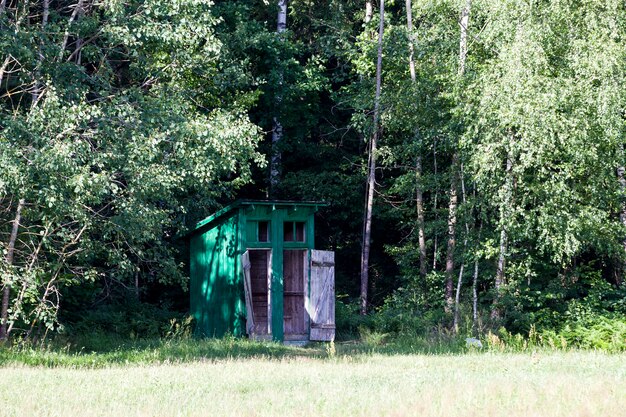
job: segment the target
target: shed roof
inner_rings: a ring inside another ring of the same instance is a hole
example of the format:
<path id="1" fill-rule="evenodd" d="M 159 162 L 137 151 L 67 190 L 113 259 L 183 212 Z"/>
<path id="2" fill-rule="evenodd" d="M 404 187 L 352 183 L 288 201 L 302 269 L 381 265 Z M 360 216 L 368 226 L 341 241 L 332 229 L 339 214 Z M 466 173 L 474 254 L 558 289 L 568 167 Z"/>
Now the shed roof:
<path id="1" fill-rule="evenodd" d="M 236 200 L 236 201 L 214 213 L 196 224 L 192 230 L 187 234 L 190 235 L 220 218 L 225 217 L 230 212 L 241 207 L 246 206 L 264 205 L 269 206 L 282 206 L 319 207 L 327 206 L 328 203 L 316 201 L 306 201 L 284 200 Z"/>

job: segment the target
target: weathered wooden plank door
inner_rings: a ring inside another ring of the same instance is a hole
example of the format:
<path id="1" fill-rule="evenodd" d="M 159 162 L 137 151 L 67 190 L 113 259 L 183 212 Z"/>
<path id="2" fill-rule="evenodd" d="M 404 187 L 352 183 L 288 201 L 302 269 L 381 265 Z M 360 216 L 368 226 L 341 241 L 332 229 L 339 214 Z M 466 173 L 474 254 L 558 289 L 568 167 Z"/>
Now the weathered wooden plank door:
<path id="1" fill-rule="evenodd" d="M 310 318 L 310 340 L 319 341 L 333 341 L 335 336 L 335 276 L 334 272 L 335 260 L 334 252 L 330 251 L 311 250 L 310 259 L 310 296 L 309 303 L 307 307 Z"/>
<path id="2" fill-rule="evenodd" d="M 251 270 L 251 265 L 249 255 L 249 251 L 245 251 L 240 257 L 242 269 L 244 274 L 244 288 L 246 308 L 246 331 L 249 336 L 253 334 L 254 324 L 254 314 L 252 298 L 251 277 L 250 268 Z"/>
<path id="3" fill-rule="evenodd" d="M 283 255 L 283 276 L 284 280 L 283 295 L 284 299 L 283 303 L 284 313 L 284 332 L 285 340 L 306 340 L 308 335 L 307 315 L 305 308 L 306 283 L 308 274 L 305 274 L 307 262 L 307 254 L 306 250 L 284 250 Z"/>

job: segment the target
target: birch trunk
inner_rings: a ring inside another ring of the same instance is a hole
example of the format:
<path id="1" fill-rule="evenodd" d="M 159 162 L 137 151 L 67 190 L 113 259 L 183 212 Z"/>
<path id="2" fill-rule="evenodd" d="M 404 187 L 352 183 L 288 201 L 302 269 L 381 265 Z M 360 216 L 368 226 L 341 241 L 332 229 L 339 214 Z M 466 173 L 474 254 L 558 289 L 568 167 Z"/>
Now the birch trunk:
<path id="1" fill-rule="evenodd" d="M 436 232 L 434 234 L 433 263 L 432 269 L 434 272 L 437 268 L 437 262 L 438 240 L 438 236 Z M 433 200 L 433 208 L 435 219 L 435 223 L 438 223 L 438 193 L 439 189 L 438 185 L 435 185 L 435 192 Z M 433 143 L 433 157 L 434 173 L 434 177 L 437 178 L 438 171 L 437 162 L 437 156 L 436 152 L 437 146 L 437 139 L 435 136 Z"/>
<path id="2" fill-rule="evenodd" d="M 382 68 L 382 44 L 384 28 L 384 0 L 380 0 L 380 19 L 378 39 L 377 67 L 376 72 L 376 86 L 373 121 L 373 131 L 372 138 L 370 142 L 370 150 L 368 171 L 366 204 L 364 218 L 363 239 L 361 259 L 360 312 L 363 315 L 367 314 L 367 300 L 369 277 L 369 262 L 371 235 L 371 229 L 373 202 L 375 187 L 376 154 L 379 131 L 379 121 Z"/>
<path id="3" fill-rule="evenodd" d="M 445 289 L 446 303 L 447 310 L 450 311 L 453 302 L 452 298 L 453 288 L 454 258 L 454 252 L 456 244 L 457 202 L 457 185 L 458 180 L 457 176 L 458 154 L 456 148 L 453 155 L 451 178 L 448 223 L 448 238 L 446 264 L 446 285 Z M 460 26 L 459 74 L 463 77 L 465 70 L 465 65 L 467 53 L 467 33 L 469 21 L 469 16 L 471 4 L 471 0 L 467 0 L 466 4 L 461 13 Z"/>
<path id="4" fill-rule="evenodd" d="M 21 219 L 22 210 L 25 204 L 24 199 L 19 199 L 15 215 L 5 257 L 6 266 L 12 266 L 13 264 L 15 247 Z M 8 336 L 7 330 L 8 318 L 8 312 L 10 297 L 10 284 L 7 276 L 4 280 L 4 284 L 1 309 L 0 312 L 0 341 L 6 340 Z"/>
<path id="5" fill-rule="evenodd" d="M 35 77 L 33 91 L 31 95 L 32 103 L 32 107 L 36 106 L 37 103 L 40 98 L 42 89 L 41 87 L 41 83 L 39 80 L 40 75 L 39 71 L 44 59 L 41 42 L 38 49 L 38 56 L 37 69 L 35 73 Z M 49 14 L 50 0 L 43 0 L 43 9 L 42 16 L 41 29 L 42 33 L 44 32 L 48 22 Z"/>
<path id="6" fill-rule="evenodd" d="M 479 270 L 478 259 L 475 259 L 474 264 L 474 271 L 472 285 L 472 329 L 475 333 L 477 327 L 478 315 L 478 303 L 477 288 L 478 272 Z"/>
<path id="7" fill-rule="evenodd" d="M 471 5 L 471 0 L 467 0 L 466 4 L 461 13 L 460 26 L 459 62 L 459 74 L 462 78 L 465 72 L 465 66 L 467 54 L 467 36 L 469 21 L 469 17 Z M 455 333 L 458 333 L 460 316 L 460 294 L 462 283 L 462 276 L 465 265 L 465 261 L 463 261 L 460 270 L 458 278 L 454 304 L 454 315 L 453 328 Z M 464 240 L 463 251 L 465 252 L 467 245 L 467 241 L 469 233 L 469 227 L 467 222 L 465 223 L 466 233 Z M 461 180 L 463 196 L 463 201 L 465 204 L 465 191 L 463 174 L 461 165 Z M 451 200 L 450 206 L 450 216 L 456 218 L 456 212 L 452 210 L 453 204 Z M 453 268 L 453 254 L 450 253 L 450 241 L 449 239 L 448 250 L 448 255 L 452 260 L 451 270 Z M 449 234 L 454 233 L 449 230 Z M 452 246 L 452 251 L 454 250 L 454 246 Z M 452 200 L 452 190 L 451 192 L 451 198 Z M 450 278 L 452 271 L 450 271 Z"/>
<path id="8" fill-rule="evenodd" d="M 418 238 L 420 257 L 420 277 L 425 278 L 427 271 L 425 227 L 423 199 L 422 180 L 422 162 L 419 150 L 416 159 L 416 207 L 418 227 Z M 416 74 L 414 56 L 414 41 L 413 32 L 412 9 L 412 4 L 411 0 L 406 0 L 406 7 L 407 29 L 409 37 L 409 67 L 412 83 L 415 87 L 416 81 Z M 419 135 L 416 128 L 416 140 Z"/>
<path id="9" fill-rule="evenodd" d="M 505 182 L 504 187 L 504 200 L 500 212 L 500 225 L 501 229 L 500 236 L 500 243 L 498 260 L 496 272 L 495 285 L 495 296 L 493 302 L 494 306 L 491 313 L 491 318 L 496 319 L 500 318 L 501 314 L 500 310 L 497 305 L 500 299 L 500 291 L 505 282 L 506 257 L 508 250 L 508 238 L 507 225 L 510 220 L 509 215 L 510 207 L 512 203 L 513 181 L 513 175 L 512 170 L 513 166 L 512 153 L 510 150 L 506 162 Z"/>
<path id="10" fill-rule="evenodd" d="M 409 40 L 409 66 L 411 79 L 414 85 L 416 82 L 416 74 L 414 58 L 414 40 L 413 31 L 412 8 L 412 0 L 406 0 L 406 7 L 407 29 Z"/>
<path id="11" fill-rule="evenodd" d="M 458 333 L 459 329 L 460 313 L 460 294 L 462 286 L 462 279 L 465 266 L 465 257 L 463 260 L 458 277 L 455 297 L 454 310 L 454 317 L 453 328 L 455 333 Z M 460 176 L 461 180 L 462 199 L 462 203 L 465 204 L 466 202 L 466 191 L 465 187 L 464 178 L 463 164 L 461 164 Z M 465 223 L 465 234 L 463 246 L 463 253 L 465 254 L 467 247 L 468 239 L 470 230 L 469 225 L 467 220 Z"/>
<path id="12" fill-rule="evenodd" d="M 3 63 L 0 67 L 0 89 L 2 86 L 2 84 L 4 77 L 5 72 L 11 60 L 10 56 L 7 56 L 4 61 Z"/>
<path id="13" fill-rule="evenodd" d="M 626 195 L 626 169 L 623 165 L 617 168 L 617 175 L 621 190 L 623 195 L 625 195 Z M 622 208 L 620 214 L 620 220 L 625 229 L 626 227 L 626 202 L 622 202 Z M 618 279 L 618 284 L 623 282 L 626 271 L 626 263 L 622 262 L 621 269 Z M 626 254 L 626 237 L 622 241 L 622 246 Z M 622 195 L 622 200 L 624 198 Z"/>
<path id="14" fill-rule="evenodd" d="M 448 226 L 448 233 L 446 263 L 445 303 L 446 311 L 450 314 L 453 304 L 453 295 L 454 287 L 453 283 L 454 275 L 454 255 L 456 244 L 456 228 L 457 218 L 456 214 L 458 201 L 457 190 L 457 175 L 458 155 L 455 151 L 451 166 L 450 192 L 449 203 Z"/>
<path id="15" fill-rule="evenodd" d="M 276 189 L 280 182 L 281 173 L 282 157 L 280 148 L 283 137 L 283 127 L 278 116 L 274 115 L 273 119 L 272 138 L 271 156 L 270 161 L 270 196 L 274 196 Z M 285 32 L 287 27 L 287 0 L 278 0 L 277 31 L 279 35 Z M 283 73 L 281 69 L 279 74 L 278 87 L 278 92 L 275 98 L 276 108 L 279 109 L 282 102 Z"/>
<path id="16" fill-rule="evenodd" d="M 421 163 L 421 155 L 418 155 L 416 165 L 416 174 L 418 177 L 416 181 L 417 184 L 416 189 L 416 206 L 418 226 L 418 240 L 420 256 L 420 277 L 425 278 L 427 274 L 427 258 L 425 232 L 425 220 L 423 198 L 423 194 L 421 186 L 421 176 L 422 172 Z"/>
<path id="17" fill-rule="evenodd" d="M 462 285 L 462 278 L 465 266 L 465 263 L 462 263 L 459 272 L 457 283 L 454 305 L 454 314 L 453 329 L 455 334 L 459 332 L 460 310 L 460 293 Z"/>
<path id="18" fill-rule="evenodd" d="M 366 24 L 370 22 L 371 22 L 373 15 L 373 7 L 372 2 L 371 0 L 367 0 L 366 2 L 365 11 L 365 16 L 364 20 Z"/>
<path id="19" fill-rule="evenodd" d="M 68 27 L 65 32 L 64 35 L 61 47 L 59 54 L 59 61 L 61 61 L 67 45 L 69 38 L 70 33 L 69 32 L 70 28 L 73 23 L 77 18 L 82 13 L 84 5 L 84 0 L 79 0 L 73 10 L 68 22 Z"/>
<path id="20" fill-rule="evenodd" d="M 278 0 L 278 5 L 277 28 L 277 33 L 282 33 L 286 31 L 287 25 L 287 0 Z"/>
<path id="21" fill-rule="evenodd" d="M 471 0 L 467 0 L 465 6 L 462 11 L 461 15 L 460 24 L 460 37 L 459 60 L 460 64 L 459 69 L 459 74 L 464 76 L 465 70 L 465 66 L 467 54 L 467 36 L 469 24 L 469 19 L 471 7 Z"/>

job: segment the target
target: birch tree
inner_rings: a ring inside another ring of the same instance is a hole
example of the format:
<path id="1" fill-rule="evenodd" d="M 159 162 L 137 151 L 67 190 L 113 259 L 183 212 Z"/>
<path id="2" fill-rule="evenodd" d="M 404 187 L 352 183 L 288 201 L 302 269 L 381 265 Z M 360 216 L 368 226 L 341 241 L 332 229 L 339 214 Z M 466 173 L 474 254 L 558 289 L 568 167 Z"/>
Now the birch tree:
<path id="1" fill-rule="evenodd" d="M 465 70 L 467 53 L 467 43 L 469 23 L 469 19 L 471 7 L 471 0 L 467 0 L 465 6 L 462 10 L 459 23 L 460 29 L 459 56 L 459 74 L 461 77 L 465 74 Z M 463 259 L 458 277 L 454 302 L 454 311 L 453 328 L 455 332 L 458 332 L 460 308 L 460 296 L 463 273 L 465 265 L 465 261 Z M 466 197 L 464 181 L 463 165 L 461 162 L 460 167 L 460 176 L 462 191 L 463 203 L 466 203 Z M 465 226 L 465 234 L 463 246 L 463 251 L 467 250 L 467 246 L 469 231 L 469 226 L 466 219 Z M 453 157 L 452 169 L 455 169 L 455 158 Z M 450 243 L 448 247 L 449 251 L 448 256 L 450 256 Z M 451 189 L 451 199 L 453 191 Z M 451 208 L 450 216 L 453 212 Z M 454 252 L 454 246 L 451 251 Z M 450 206 L 452 209 L 452 201 Z M 448 291 L 448 286 L 445 290 Z"/>
<path id="2" fill-rule="evenodd" d="M 270 196 L 274 195 L 276 189 L 280 182 L 281 172 L 281 162 L 282 156 L 281 147 L 281 143 L 283 139 L 283 127 L 278 115 L 274 115 L 273 119 L 271 152 L 270 163 Z M 278 0 L 277 28 L 276 32 L 281 39 L 287 28 L 287 0 Z M 277 92 L 275 99 L 277 111 L 280 111 L 282 100 L 282 86 L 284 79 L 283 70 L 279 70 Z"/>
<path id="3" fill-rule="evenodd" d="M 599 191 L 611 184 L 618 190 L 620 186 L 615 174 L 616 160 L 622 141 L 616 138 L 623 134 L 623 121 L 618 122 L 623 106 L 622 85 L 624 66 L 616 63 L 625 55 L 615 34 L 624 32 L 624 25 L 617 22 L 624 13 L 621 3 L 612 1 L 580 7 L 572 2 L 554 3 L 538 7 L 520 3 L 510 4 L 490 3 L 489 8 L 490 22 L 480 36 L 492 57 L 481 71 L 475 104 L 478 111 L 472 118 L 472 131 L 478 139 L 471 152 L 476 176 L 483 195 L 492 195 L 488 202 L 498 215 L 493 251 L 496 264 L 492 318 L 502 320 L 507 309 L 502 295 L 535 285 L 545 284 L 545 273 L 538 274 L 530 262 L 547 265 L 557 274 L 568 274 L 577 258 L 583 254 L 615 252 L 617 241 L 623 254 L 622 240 L 609 237 L 622 228 L 615 199 Z M 552 37 L 554 33 L 568 34 L 561 37 Z M 604 224 L 604 234 L 596 225 Z M 600 69 L 594 62 L 604 62 Z"/>
<path id="4" fill-rule="evenodd" d="M 446 264 L 446 283 L 445 287 L 446 309 L 451 310 L 454 303 L 453 296 L 454 262 L 454 255 L 456 244 L 456 232 L 457 214 L 458 198 L 457 194 L 458 182 L 458 168 L 459 160 L 458 151 L 455 149 L 452 159 L 450 171 L 449 213 L 448 214 L 448 234 Z M 463 76 L 465 72 L 465 65 L 467 53 L 467 38 L 471 0 L 467 0 L 466 4 L 461 13 L 461 17 L 459 21 L 460 30 L 459 55 L 459 76 Z"/>
<path id="5" fill-rule="evenodd" d="M 372 0 L 366 0 L 365 11 L 365 16 L 364 20 L 365 24 L 367 24 L 371 22 L 373 15 L 373 7 Z"/>
<path id="6" fill-rule="evenodd" d="M 419 151 L 417 152 L 415 165 L 416 179 L 416 209 L 419 247 L 420 267 L 420 277 L 425 278 L 427 271 L 427 260 L 425 230 L 424 207 L 422 185 L 422 157 Z M 411 0 L 406 0 L 405 9 L 406 7 L 407 30 L 409 38 L 409 71 L 414 89 L 417 82 L 414 55 L 415 44 L 413 30 L 412 5 Z M 416 128 L 415 140 L 419 140 L 419 132 Z"/>
<path id="7" fill-rule="evenodd" d="M 376 72 L 376 86 L 374 102 L 373 123 L 373 130 L 369 148 L 368 174 L 367 178 L 365 211 L 364 216 L 363 238 L 361 260 L 360 307 L 360 313 L 363 315 L 367 314 L 368 298 L 369 272 L 369 263 L 371 239 L 372 214 L 376 181 L 376 162 L 377 142 L 379 138 L 380 100 L 381 95 L 382 73 L 382 59 L 384 24 L 384 0 L 380 0 L 379 19 L 378 46 Z"/>

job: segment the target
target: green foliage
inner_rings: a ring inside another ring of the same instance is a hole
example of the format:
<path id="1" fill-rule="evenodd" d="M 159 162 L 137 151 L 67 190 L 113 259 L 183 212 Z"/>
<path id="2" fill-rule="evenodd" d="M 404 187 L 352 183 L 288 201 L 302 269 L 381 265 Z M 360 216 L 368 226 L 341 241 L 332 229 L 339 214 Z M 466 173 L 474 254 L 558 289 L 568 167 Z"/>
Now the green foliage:
<path id="1" fill-rule="evenodd" d="M 538 330 L 532 325 L 527 335 L 517 333 L 513 334 L 502 327 L 495 333 L 489 332 L 484 337 L 486 348 L 493 351 L 522 352 L 541 350 L 561 350 L 584 349 L 596 350 L 614 353 L 626 352 L 626 320 L 623 316 L 615 317 L 609 317 L 597 315 L 583 320 L 568 322 L 559 330 L 549 329 Z"/>
<path id="2" fill-rule="evenodd" d="M 127 299 L 122 302 L 113 304 L 105 304 L 99 307 L 85 312 L 76 323 L 68 324 L 66 329 L 68 337 L 87 337 L 91 340 L 82 342 L 87 349 L 96 349 L 89 343 L 93 342 L 97 343 L 101 338 L 106 337 L 116 338 L 120 340 L 128 339 L 132 340 L 139 339 L 157 339 L 163 337 L 170 337 L 184 333 L 186 330 L 180 327 L 184 320 L 181 316 L 165 309 L 159 308 L 152 304 L 140 303 L 131 299 Z"/>
<path id="3" fill-rule="evenodd" d="M 399 335 L 408 340 L 431 340 L 433 331 L 458 343 L 447 331 L 452 320 L 443 303 L 451 180 L 459 177 L 454 274 L 464 265 L 460 290 L 461 334 L 505 328 L 498 340 L 517 349 L 539 334 L 547 344 L 619 350 L 626 305 L 624 301 L 624 191 L 615 170 L 624 166 L 626 52 L 626 11 L 619 0 L 569 0 L 546 2 L 472 0 L 466 72 L 459 74 L 459 16 L 464 0 L 413 1 L 414 32 L 407 32 L 404 2 L 388 2 L 384 37 L 380 134 L 371 262 L 371 316 L 361 317 L 353 300 L 357 295 L 367 143 L 372 133 L 377 14 L 365 25 L 363 1 L 289 1 L 288 31 L 276 34 L 276 4 L 261 0 L 226 1 L 86 0 L 81 11 L 68 2 L 51 2 L 46 23 L 42 4 L 8 2 L 0 17 L 0 225 L 2 285 L 10 291 L 9 322 L 14 336 L 36 339 L 52 332 L 95 335 L 84 345 L 97 346 L 97 339 L 184 338 L 190 325 L 184 321 L 187 279 L 185 242 L 179 239 L 196 221 L 236 197 L 259 198 L 267 194 L 266 156 L 270 154 L 274 117 L 283 125 L 281 181 L 276 198 L 329 201 L 316 217 L 317 247 L 335 249 L 337 260 L 337 315 L 338 336 L 347 338 L 369 333 L 377 349 L 392 345 Z M 428 275 L 420 277 L 416 192 L 419 187 L 423 201 Z M 25 199 L 13 263 L 6 260 L 11 228 L 19 199 Z M 470 323 L 472 265 L 478 262 L 478 323 Z M 495 291 L 496 261 L 504 259 L 504 283 Z M 409 41 L 414 45 L 415 81 L 409 75 Z M 122 304 L 135 291 L 145 304 Z M 502 314 L 498 321 L 489 318 L 492 309 Z"/>
<path id="4" fill-rule="evenodd" d="M 53 3 L 46 26 L 35 18 L 22 25 L 20 8 L 9 4 L 2 22 L 12 30 L 1 30 L 0 42 L 7 50 L 6 62 L 12 70 L 1 74 L 6 81 L 0 87 L 0 161 L 9 168 L 0 172 L 0 215 L 4 225 L 13 219 L 18 198 L 26 201 L 12 266 L 2 259 L 3 283 L 10 287 L 12 296 L 9 320 L 23 336 L 33 334 L 58 328 L 57 311 L 67 287 L 97 284 L 93 292 L 139 280 L 147 284 L 187 285 L 175 237 L 206 210 L 217 206 L 216 202 L 251 181 L 251 164 L 263 165 L 264 159 L 256 150 L 259 137 L 258 127 L 251 123 L 243 108 L 230 103 L 216 107 L 219 90 L 210 77 L 220 71 L 220 43 L 213 34 L 218 19 L 211 13 L 211 0 L 178 1 L 165 3 L 146 0 L 127 2 L 112 1 L 91 4 L 84 14 L 66 15 L 66 5 Z M 156 325 L 123 330 L 127 334 L 158 336 Z M 8 228 L 0 229 L 3 245 L 8 245 Z M 96 327 L 103 325 L 94 314 Z"/>
<path id="5" fill-rule="evenodd" d="M 596 349 L 614 352 L 621 352 L 626 351 L 626 319 L 623 315 L 608 317 L 601 315 L 590 315 L 572 322 L 567 323 L 556 335 L 561 336 L 570 346 L 588 349 Z M 547 337 L 547 331 L 543 338 Z"/>
<path id="6" fill-rule="evenodd" d="M 428 333 L 433 327 L 437 327 L 444 319 L 443 308 L 443 277 L 441 273 L 432 272 L 426 276 L 424 280 L 414 275 L 412 279 L 407 281 L 384 300 L 381 306 L 377 308 L 372 321 L 373 327 L 381 331 L 402 334 L 415 334 L 422 335 Z"/>
<path id="7" fill-rule="evenodd" d="M 336 336 L 338 340 L 352 339 L 359 333 L 359 329 L 369 318 L 361 316 L 359 313 L 359 308 L 358 303 L 348 301 L 344 302 L 345 296 L 338 296 L 336 300 L 335 309 L 335 314 Z"/>

